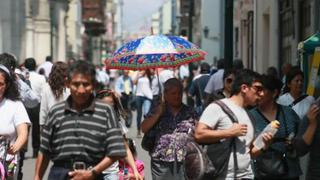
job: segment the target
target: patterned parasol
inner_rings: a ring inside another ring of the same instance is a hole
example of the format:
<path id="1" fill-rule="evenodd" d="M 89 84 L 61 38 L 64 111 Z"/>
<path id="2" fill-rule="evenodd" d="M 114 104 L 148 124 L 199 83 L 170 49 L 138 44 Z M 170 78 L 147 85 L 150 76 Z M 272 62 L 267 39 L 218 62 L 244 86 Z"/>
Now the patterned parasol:
<path id="1" fill-rule="evenodd" d="M 108 64 L 108 68 L 113 69 L 120 69 L 141 70 L 151 68 L 160 68 L 175 67 L 192 62 L 197 61 L 203 60 L 207 53 L 200 49 L 195 45 L 188 41 L 183 38 L 175 36 L 156 35 L 153 35 L 134 40 L 126 44 L 115 51 Z"/>

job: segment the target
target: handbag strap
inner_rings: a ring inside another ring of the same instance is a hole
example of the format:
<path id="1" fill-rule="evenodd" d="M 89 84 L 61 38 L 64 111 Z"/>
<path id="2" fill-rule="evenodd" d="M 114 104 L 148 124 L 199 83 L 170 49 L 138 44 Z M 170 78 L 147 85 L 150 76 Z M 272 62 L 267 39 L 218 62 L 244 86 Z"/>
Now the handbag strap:
<path id="1" fill-rule="evenodd" d="M 233 123 L 238 123 L 238 119 L 237 118 L 233 112 L 223 101 L 219 100 L 213 102 L 221 107 L 221 108 L 228 116 Z M 238 164 L 236 150 L 236 142 L 235 144 L 236 138 L 234 138 L 236 137 L 232 138 L 230 146 L 232 146 L 234 162 L 234 177 L 236 180 L 236 172 L 238 169 Z"/>
<path id="2" fill-rule="evenodd" d="M 292 102 L 289 106 L 289 107 L 293 107 L 294 106 L 301 101 L 307 97 L 309 96 L 306 94 L 304 95 L 303 95 L 298 98 Z"/>

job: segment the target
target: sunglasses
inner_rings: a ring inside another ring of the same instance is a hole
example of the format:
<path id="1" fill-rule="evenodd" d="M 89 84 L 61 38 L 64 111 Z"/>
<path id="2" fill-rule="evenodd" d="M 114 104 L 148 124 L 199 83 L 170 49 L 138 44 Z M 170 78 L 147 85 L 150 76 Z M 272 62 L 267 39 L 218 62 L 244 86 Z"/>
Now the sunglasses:
<path id="1" fill-rule="evenodd" d="M 260 92 L 264 91 L 264 87 L 263 86 L 253 85 L 254 86 L 250 86 L 257 92 L 255 93 L 262 93 Z"/>

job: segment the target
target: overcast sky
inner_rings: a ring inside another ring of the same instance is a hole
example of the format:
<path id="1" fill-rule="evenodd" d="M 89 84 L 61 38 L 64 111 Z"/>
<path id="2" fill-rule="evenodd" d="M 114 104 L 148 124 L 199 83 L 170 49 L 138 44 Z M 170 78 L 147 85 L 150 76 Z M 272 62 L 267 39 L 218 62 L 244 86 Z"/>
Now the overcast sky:
<path id="1" fill-rule="evenodd" d="M 124 18 L 123 17 L 124 25 L 124 29 L 125 31 L 134 32 L 139 30 L 147 22 L 151 20 L 151 15 L 158 10 L 165 0 L 124 0 L 124 10 L 123 14 Z"/>

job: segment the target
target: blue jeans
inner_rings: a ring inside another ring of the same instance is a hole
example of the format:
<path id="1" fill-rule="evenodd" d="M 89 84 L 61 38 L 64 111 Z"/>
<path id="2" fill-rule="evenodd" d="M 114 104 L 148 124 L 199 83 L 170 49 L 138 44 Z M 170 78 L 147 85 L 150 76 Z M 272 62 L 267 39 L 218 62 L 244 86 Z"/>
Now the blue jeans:
<path id="1" fill-rule="evenodd" d="M 140 127 L 142 115 L 142 111 L 143 111 L 143 115 L 145 115 L 149 112 L 151 104 L 151 100 L 145 97 L 141 96 L 136 96 L 137 115 L 137 129 L 140 130 Z"/>
<path id="2" fill-rule="evenodd" d="M 62 167 L 52 166 L 49 173 L 48 180 L 68 180 L 69 178 L 68 171 L 69 173 L 70 169 L 67 169 Z"/>

